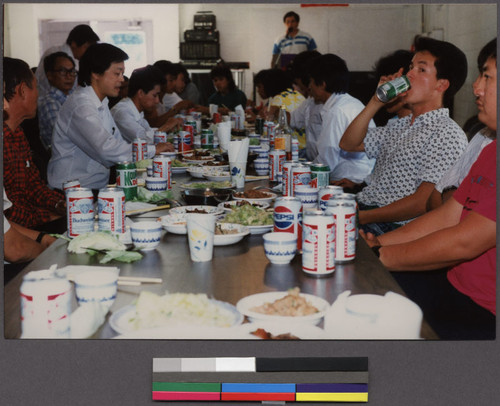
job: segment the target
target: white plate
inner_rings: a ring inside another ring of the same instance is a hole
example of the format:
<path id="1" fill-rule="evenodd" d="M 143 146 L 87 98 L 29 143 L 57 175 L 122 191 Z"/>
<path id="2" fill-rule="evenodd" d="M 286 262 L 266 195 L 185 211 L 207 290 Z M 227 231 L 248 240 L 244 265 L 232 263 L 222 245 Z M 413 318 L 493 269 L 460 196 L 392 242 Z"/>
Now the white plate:
<path id="1" fill-rule="evenodd" d="M 222 209 L 226 212 L 231 212 L 233 207 L 238 207 L 237 204 L 239 201 L 235 200 L 231 201 L 219 203 L 217 207 L 221 208 Z M 270 207 L 269 203 L 268 203 L 254 202 L 256 203 L 251 203 L 255 206 L 265 210 L 266 209 Z M 225 205 L 230 205 L 230 207 L 225 207 Z"/>
<path id="2" fill-rule="evenodd" d="M 170 209 L 169 213 L 172 214 L 186 214 L 188 210 L 189 211 L 199 210 L 203 210 L 208 214 L 213 214 L 217 216 L 223 214 L 224 210 L 220 209 L 219 207 L 203 205 L 191 205 L 189 206 L 183 206 L 177 207 Z"/>
<path id="3" fill-rule="evenodd" d="M 229 327 L 225 328 L 221 327 L 212 327 L 204 326 L 202 330 L 197 326 L 189 325 L 179 326 L 174 326 L 164 327 L 128 332 L 121 335 L 114 337 L 114 339 L 164 339 L 174 340 L 178 339 L 189 340 L 225 340 L 229 339 L 248 340 L 254 340 L 259 338 L 239 326 Z"/>
<path id="4" fill-rule="evenodd" d="M 254 198 L 238 197 L 234 194 L 238 192 L 233 192 L 233 199 L 238 200 L 245 200 L 251 202 L 257 202 L 262 203 L 262 202 L 270 204 L 277 196 L 277 194 L 271 192 L 265 191 L 265 193 L 267 193 L 271 196 L 264 198 Z"/>
<path id="5" fill-rule="evenodd" d="M 135 305 L 129 305 L 120 309 L 112 314 L 109 320 L 110 325 L 118 334 L 132 333 L 138 331 L 133 329 L 133 325 L 131 321 L 136 315 L 136 309 Z M 233 314 L 234 318 L 232 326 L 240 325 L 243 321 L 244 317 L 235 307 L 229 303 L 216 300 L 210 300 L 215 304 L 230 311 Z M 206 328 L 198 325 L 198 329 L 200 336 L 199 338 L 203 338 L 203 329 Z M 172 321 L 171 326 L 178 326 L 183 323 Z M 191 326 L 195 326 L 194 324 L 190 324 Z"/>
<path id="6" fill-rule="evenodd" d="M 251 232 L 248 227 L 233 223 L 217 223 L 216 227 L 219 226 L 224 230 L 237 230 L 238 233 L 231 234 L 214 234 L 214 246 L 222 246 L 234 244 L 240 241 L 247 235 Z"/>
<path id="7" fill-rule="evenodd" d="M 189 167 L 185 166 L 187 167 L 171 167 L 172 173 L 174 174 L 185 173 L 187 171 Z"/>
<path id="8" fill-rule="evenodd" d="M 206 168 L 212 170 L 229 171 L 229 166 L 228 164 L 226 165 L 216 165 L 218 166 L 210 165 L 204 165 L 201 167 Z"/>
<path id="9" fill-rule="evenodd" d="M 163 228 L 168 232 L 174 234 L 187 234 L 187 225 L 186 214 L 168 214 L 170 215 L 161 216 L 160 219 Z"/>
<path id="10" fill-rule="evenodd" d="M 207 179 L 211 181 L 230 181 L 231 179 L 231 174 L 230 176 L 229 172 L 220 172 L 218 173 L 204 173 L 203 177 L 204 176 Z"/>
<path id="11" fill-rule="evenodd" d="M 204 179 L 204 175 L 205 171 L 203 167 L 199 167 L 195 166 L 197 167 L 190 167 L 187 171 L 192 177 Z"/>
<path id="12" fill-rule="evenodd" d="M 215 158 L 210 156 L 211 157 L 206 156 L 208 157 L 202 157 L 202 159 L 189 159 L 188 157 L 184 157 L 183 162 L 193 164 L 198 164 L 215 160 Z"/>
<path id="13" fill-rule="evenodd" d="M 273 224 L 269 225 L 263 225 L 245 226 L 250 230 L 250 234 L 255 235 L 263 234 L 268 232 L 272 230 L 273 228 Z"/>
<path id="14" fill-rule="evenodd" d="M 238 301 L 236 306 L 239 312 L 247 316 L 250 322 L 256 322 L 260 321 L 269 322 L 275 322 L 293 324 L 301 323 L 302 324 L 310 324 L 314 325 L 319 324 L 330 305 L 327 301 L 317 296 L 301 293 L 300 296 L 305 298 L 309 303 L 317 308 L 320 312 L 305 316 L 279 316 L 262 314 L 251 310 L 251 308 L 262 305 L 265 303 L 271 303 L 287 295 L 289 292 L 267 292 L 248 296 Z"/>
<path id="15" fill-rule="evenodd" d="M 289 333 L 301 340 L 321 340 L 328 339 L 327 333 L 323 329 L 316 326 L 310 325 L 305 326 L 292 323 L 292 324 L 285 323 L 267 322 L 260 321 L 253 323 L 247 323 L 243 324 L 239 327 L 242 332 L 246 332 L 258 340 L 260 338 L 250 333 L 260 328 L 274 335 L 286 334 Z"/>

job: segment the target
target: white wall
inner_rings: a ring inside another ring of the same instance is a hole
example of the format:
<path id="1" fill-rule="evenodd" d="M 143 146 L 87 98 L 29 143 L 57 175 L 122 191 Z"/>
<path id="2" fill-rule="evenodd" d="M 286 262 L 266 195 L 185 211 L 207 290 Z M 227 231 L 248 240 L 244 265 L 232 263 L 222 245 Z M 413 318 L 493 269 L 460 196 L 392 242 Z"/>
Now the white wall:
<path id="1" fill-rule="evenodd" d="M 350 70 L 357 71 L 370 70 L 379 57 L 399 48 L 409 48 L 413 37 L 422 31 L 422 11 L 425 32 L 442 28 L 446 40 L 454 43 L 466 53 L 469 61 L 469 78 L 455 100 L 455 119 L 461 124 L 476 111 L 470 87 L 477 74 L 476 59 L 480 48 L 497 34 L 497 19 L 496 4 L 413 5 L 369 4 L 354 4 L 347 7 L 302 7 L 298 4 L 208 4 L 125 4 L 5 4 L 5 55 L 23 59 L 33 66 L 37 64 L 40 56 L 38 33 L 38 19 L 87 19 L 91 20 L 148 19 L 153 20 L 154 30 L 153 61 L 158 59 L 179 60 L 179 42 L 185 30 L 193 28 L 193 17 L 196 11 L 210 10 L 215 13 L 221 40 L 221 57 L 228 61 L 250 61 L 250 70 L 245 73 L 245 93 L 252 98 L 252 74 L 269 67 L 274 39 L 283 33 L 282 18 L 285 12 L 293 10 L 301 16 L 300 27 L 314 36 L 321 53 L 333 52 L 345 59 Z"/>

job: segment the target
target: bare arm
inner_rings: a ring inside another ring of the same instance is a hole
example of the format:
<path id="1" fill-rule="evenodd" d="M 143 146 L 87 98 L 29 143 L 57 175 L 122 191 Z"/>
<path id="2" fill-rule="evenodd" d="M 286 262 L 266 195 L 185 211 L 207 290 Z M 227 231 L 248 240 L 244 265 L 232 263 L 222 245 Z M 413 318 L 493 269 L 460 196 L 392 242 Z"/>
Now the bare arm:
<path id="1" fill-rule="evenodd" d="M 280 55 L 281 54 L 273 54 L 272 57 L 271 64 L 271 68 L 275 68 L 276 66 L 276 64 Z"/>
<path id="2" fill-rule="evenodd" d="M 19 232 L 17 228 L 13 227 L 11 222 L 11 226 L 4 236 L 4 259 L 13 263 L 30 261 L 38 256 L 45 248 L 42 244 L 38 243 L 33 239 Z"/>
<path id="3" fill-rule="evenodd" d="M 434 188 L 434 183 L 423 182 L 412 195 L 405 197 L 390 204 L 382 207 L 370 210 L 361 210 L 359 213 L 359 218 L 360 224 L 366 224 L 376 222 L 390 222 L 407 220 L 425 214 L 427 202 L 431 193 Z"/>
<path id="4" fill-rule="evenodd" d="M 383 246 L 380 250 L 380 258 L 383 264 L 391 269 L 404 270 L 431 270 L 451 266 L 464 261 L 470 260 L 496 246 L 496 222 L 489 219 L 475 212 L 471 212 L 463 221 L 453 226 L 442 229 L 411 242 L 387 246 Z"/>

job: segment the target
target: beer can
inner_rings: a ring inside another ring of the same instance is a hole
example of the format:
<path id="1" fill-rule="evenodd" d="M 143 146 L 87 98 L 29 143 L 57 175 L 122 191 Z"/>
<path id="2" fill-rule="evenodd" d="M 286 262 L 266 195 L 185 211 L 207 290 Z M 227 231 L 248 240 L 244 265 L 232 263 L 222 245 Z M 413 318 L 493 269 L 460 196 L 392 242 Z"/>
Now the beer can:
<path id="1" fill-rule="evenodd" d="M 323 188 L 329 185 L 329 180 L 330 168 L 328 165 L 319 163 L 313 163 L 310 165 L 311 173 L 311 186 L 316 187 L 319 189 Z"/>
<path id="2" fill-rule="evenodd" d="M 269 156 L 270 180 L 273 181 L 278 181 L 278 175 L 282 175 L 282 169 L 285 158 L 286 153 L 282 150 L 273 150 L 269 152 Z"/>
<path id="3" fill-rule="evenodd" d="M 298 186 L 311 186 L 311 170 L 309 166 L 301 164 L 296 164 L 292 169 L 292 174 L 291 195 L 295 197 L 295 191 Z"/>
<path id="4" fill-rule="evenodd" d="M 141 161 L 145 159 L 147 155 L 147 141 L 142 139 L 137 139 L 133 141 L 132 146 L 132 151 L 133 161 L 136 162 Z"/>
<path id="5" fill-rule="evenodd" d="M 241 129 L 242 128 L 241 119 L 239 114 L 233 114 L 229 117 L 231 117 L 231 127 L 237 130 Z"/>
<path id="6" fill-rule="evenodd" d="M 98 195 L 98 225 L 99 231 L 109 231 L 122 234 L 126 232 L 125 219 L 125 195 L 123 189 L 111 187 L 101 188 Z"/>
<path id="7" fill-rule="evenodd" d="M 94 197 L 91 189 L 87 188 L 71 188 L 66 191 L 67 224 L 67 231 L 68 237 L 73 238 L 78 236 L 78 235 L 94 231 Z"/>
<path id="8" fill-rule="evenodd" d="M 402 93 L 408 91 L 411 87 L 410 80 L 404 75 L 394 79 L 379 86 L 376 91 L 376 95 L 379 100 L 383 102 L 388 102 L 396 97 Z"/>
<path id="9" fill-rule="evenodd" d="M 73 188 L 77 188 L 81 187 L 79 180 L 71 180 L 63 183 L 63 191 L 65 192 L 69 189 Z"/>
<path id="10" fill-rule="evenodd" d="M 318 205 L 321 210 L 325 211 L 327 207 L 328 203 L 329 200 L 333 197 L 338 195 L 343 194 L 343 187 L 339 186 L 328 185 L 319 189 L 318 196 Z"/>
<path id="11" fill-rule="evenodd" d="M 163 155 L 156 155 L 153 160 L 153 176 L 156 177 L 167 179 L 167 190 L 171 190 L 171 159 Z"/>
<path id="12" fill-rule="evenodd" d="M 20 289 L 22 338 L 70 338 L 70 321 L 72 290 L 70 282 L 65 278 L 56 278 L 51 275 L 43 277 L 38 273 L 41 271 L 34 271 L 26 274 L 23 279 Z"/>
<path id="13" fill-rule="evenodd" d="M 214 139 L 214 135 L 212 130 L 210 129 L 203 129 L 201 132 L 201 148 L 204 149 L 212 149 L 213 147 Z"/>
<path id="14" fill-rule="evenodd" d="M 315 209 L 308 209 L 303 212 L 303 230 L 302 253 L 302 270 L 307 274 L 319 276 L 329 275 L 335 271 L 335 224 L 332 216 L 325 215 L 321 210 Z"/>
<path id="15" fill-rule="evenodd" d="M 297 238 L 297 250 L 302 250 L 302 205 L 300 199 L 293 197 L 280 197 L 275 200 L 273 215 L 274 225 L 273 232 L 286 232 L 293 233 Z"/>
<path id="16" fill-rule="evenodd" d="M 269 144 L 271 149 L 275 148 L 274 147 L 274 143 L 275 131 L 276 124 L 272 121 L 265 121 L 264 124 L 264 134 L 269 140 Z"/>
<path id="17" fill-rule="evenodd" d="M 116 184 L 119 188 L 123 189 L 124 194 L 127 201 L 132 199 L 137 196 L 137 173 L 135 163 L 126 161 L 124 162 L 120 162 L 116 164 Z"/>
<path id="18" fill-rule="evenodd" d="M 351 193 L 342 193 L 331 197 L 337 200 L 349 201 L 355 205 L 356 213 L 356 223 L 355 221 L 356 229 L 356 239 L 358 239 L 359 235 L 359 206 L 357 202 L 356 195 Z"/>
<path id="19" fill-rule="evenodd" d="M 154 143 L 155 145 L 159 143 L 166 143 L 167 141 L 167 133 L 162 131 L 156 130 L 154 133 Z"/>
<path id="20" fill-rule="evenodd" d="M 257 117 L 255 121 L 255 133 L 261 135 L 263 135 L 264 129 L 264 119 L 260 117 Z"/>
<path id="21" fill-rule="evenodd" d="M 172 143 L 174 147 L 175 152 L 179 152 L 179 134 L 175 133 L 174 133 L 172 141 Z"/>
<path id="22" fill-rule="evenodd" d="M 220 121 L 222 121 L 222 117 L 220 113 L 216 112 L 214 114 L 213 112 L 212 119 L 215 124 L 222 122 Z"/>
<path id="23" fill-rule="evenodd" d="M 292 167 L 299 163 L 295 161 L 284 161 L 282 170 L 283 176 L 283 185 L 282 192 L 283 196 L 293 196 L 292 191 L 292 179 L 293 181 L 292 174 Z"/>
<path id="24" fill-rule="evenodd" d="M 328 206 L 325 212 L 325 214 L 332 217 L 336 226 L 336 241 L 335 262 L 345 262 L 354 260 L 356 247 L 356 209 L 354 203 L 346 200 L 336 200 L 335 197 L 328 201 Z"/>
<path id="25" fill-rule="evenodd" d="M 191 133 L 188 131 L 180 131 L 179 133 L 179 137 L 178 152 L 181 153 L 187 152 L 192 150 L 193 148 L 194 139 L 191 138 Z"/>

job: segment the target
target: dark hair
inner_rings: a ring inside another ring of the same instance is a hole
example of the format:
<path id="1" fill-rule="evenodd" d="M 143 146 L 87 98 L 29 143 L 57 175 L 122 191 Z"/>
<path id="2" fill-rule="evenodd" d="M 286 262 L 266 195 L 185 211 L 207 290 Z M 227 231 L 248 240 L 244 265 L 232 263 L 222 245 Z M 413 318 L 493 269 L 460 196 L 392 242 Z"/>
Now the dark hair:
<path id="1" fill-rule="evenodd" d="M 314 80 L 317 85 L 325 83 L 325 90 L 329 93 L 347 93 L 349 89 L 349 71 L 344 60 L 338 56 L 333 54 L 325 54 L 316 58 L 311 61 L 310 77 Z"/>
<path id="2" fill-rule="evenodd" d="M 210 77 L 212 81 L 216 78 L 226 78 L 228 82 L 228 91 L 232 92 L 236 89 L 236 85 L 231 71 L 229 67 L 227 65 L 221 64 L 213 67 L 210 73 Z"/>
<path id="3" fill-rule="evenodd" d="M 16 90 L 16 87 L 22 83 L 25 83 L 30 89 L 34 89 L 34 76 L 28 64 L 21 60 L 8 57 L 3 57 L 3 79 L 5 83 L 4 96 L 7 101 L 11 100 L 15 94 Z"/>
<path id="4" fill-rule="evenodd" d="M 321 56 L 319 52 L 315 50 L 311 51 L 305 51 L 298 54 L 293 60 L 289 66 L 290 73 L 293 79 L 300 79 L 304 85 L 308 85 L 310 78 L 309 72 L 310 68 L 310 61 L 315 58 Z"/>
<path id="5" fill-rule="evenodd" d="M 458 48 L 454 45 L 448 42 L 442 41 L 427 37 L 418 37 L 415 41 L 415 52 L 429 51 L 436 59 L 435 64 L 437 75 L 437 79 L 445 79 L 449 81 L 449 86 L 443 96 L 443 104 L 446 108 L 452 106 L 454 96 L 464 83 L 467 75 L 467 60 L 465 54 Z"/>
<path id="6" fill-rule="evenodd" d="M 166 82 L 163 74 L 160 69 L 156 67 L 151 65 L 147 65 L 146 67 L 135 69 L 132 74 L 129 81 L 128 96 L 133 97 L 139 90 L 143 90 L 144 93 L 147 93 L 153 89 L 157 85 L 162 85 Z"/>
<path id="7" fill-rule="evenodd" d="M 64 58 L 70 60 L 73 65 L 74 68 L 75 64 L 74 59 L 64 52 L 55 52 L 45 57 L 44 60 L 43 65 L 45 73 L 52 71 L 55 67 L 58 58 Z"/>
<path id="8" fill-rule="evenodd" d="M 297 23 L 301 22 L 300 21 L 300 16 L 296 13 L 292 11 L 290 11 L 286 13 L 283 18 L 283 22 L 285 22 L 286 18 L 290 17 L 294 17 Z"/>
<path id="9" fill-rule="evenodd" d="M 182 73 L 184 77 L 184 81 L 186 85 L 191 82 L 191 80 L 188 72 L 186 68 L 180 63 L 176 64 L 179 65 L 181 73 Z"/>
<path id="10" fill-rule="evenodd" d="M 86 43 L 94 44 L 100 40 L 99 36 L 93 31 L 91 27 L 85 24 L 81 24 L 74 27 L 70 32 L 67 38 L 66 44 L 71 45 L 72 42 L 75 42 L 77 46 L 81 46 Z"/>
<path id="11" fill-rule="evenodd" d="M 173 76 L 174 76 L 176 79 L 179 74 L 184 74 L 184 70 L 181 64 L 179 63 L 173 63 L 170 68 L 170 70 L 166 73 Z"/>
<path id="12" fill-rule="evenodd" d="M 254 79 L 254 85 L 262 84 L 267 97 L 273 97 L 282 92 L 292 87 L 292 80 L 291 75 L 287 72 L 280 69 L 275 68 L 273 69 L 268 69 L 258 72 Z"/>
<path id="13" fill-rule="evenodd" d="M 157 60 L 153 65 L 153 66 L 159 68 L 163 75 L 165 75 L 170 71 L 171 67 L 173 64 L 172 62 L 165 60 Z"/>
<path id="14" fill-rule="evenodd" d="M 413 57 L 413 52 L 405 50 L 398 50 L 381 58 L 375 63 L 374 69 L 374 74 L 377 80 L 382 76 L 390 75 L 396 73 L 399 69 L 403 68 L 403 74 L 407 73 Z"/>
<path id="15" fill-rule="evenodd" d="M 494 39 L 487 43 L 481 50 L 477 58 L 478 68 L 481 73 L 483 71 L 483 67 L 487 60 L 487 59 L 492 58 L 497 59 L 497 40 L 495 37 Z"/>
<path id="16" fill-rule="evenodd" d="M 91 73 L 102 74 L 114 63 L 122 62 L 128 59 L 128 55 L 121 49 L 113 45 L 105 43 L 98 43 L 90 46 L 83 55 L 80 61 L 79 67 L 78 84 L 83 87 L 91 84 Z"/>

